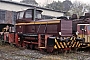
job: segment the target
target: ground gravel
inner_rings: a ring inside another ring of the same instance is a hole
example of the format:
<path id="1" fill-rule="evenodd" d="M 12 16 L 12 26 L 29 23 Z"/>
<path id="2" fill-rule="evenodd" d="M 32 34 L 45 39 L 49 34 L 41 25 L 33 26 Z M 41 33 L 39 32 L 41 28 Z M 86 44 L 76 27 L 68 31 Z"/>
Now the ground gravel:
<path id="1" fill-rule="evenodd" d="M 45 52 L 41 52 L 37 50 L 24 49 L 20 49 L 15 47 L 13 47 L 9 45 L 0 45 L 0 60 L 90 60 L 90 52 L 78 51 L 80 52 L 71 52 L 66 54 L 62 53 L 56 54 L 50 54 Z"/>

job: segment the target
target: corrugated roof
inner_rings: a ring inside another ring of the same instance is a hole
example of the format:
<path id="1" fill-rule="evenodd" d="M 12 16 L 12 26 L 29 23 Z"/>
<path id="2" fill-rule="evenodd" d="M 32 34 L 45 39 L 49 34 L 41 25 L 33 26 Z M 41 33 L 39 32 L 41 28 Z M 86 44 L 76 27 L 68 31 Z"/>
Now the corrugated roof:
<path id="1" fill-rule="evenodd" d="M 21 3 L 10 1 L 0 1 L 1 2 L 13 4 L 24 6 L 29 7 L 35 7 L 41 9 L 52 11 L 57 12 L 67 13 L 66 12 L 54 10 L 48 8 L 44 8 L 31 5 L 25 4 L 26 3 Z"/>

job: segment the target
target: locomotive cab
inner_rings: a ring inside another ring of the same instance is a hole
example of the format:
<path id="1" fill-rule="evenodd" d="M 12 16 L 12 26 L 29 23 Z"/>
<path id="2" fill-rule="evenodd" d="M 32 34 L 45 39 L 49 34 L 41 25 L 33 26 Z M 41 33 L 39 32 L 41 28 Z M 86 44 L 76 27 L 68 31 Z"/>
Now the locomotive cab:
<path id="1" fill-rule="evenodd" d="M 25 22 L 29 22 L 35 20 L 40 20 L 42 17 L 42 13 L 41 15 L 42 11 L 41 10 L 33 9 L 28 9 L 26 10 L 17 12 L 17 18 L 16 22 L 18 23 L 22 22 L 20 23 Z"/>

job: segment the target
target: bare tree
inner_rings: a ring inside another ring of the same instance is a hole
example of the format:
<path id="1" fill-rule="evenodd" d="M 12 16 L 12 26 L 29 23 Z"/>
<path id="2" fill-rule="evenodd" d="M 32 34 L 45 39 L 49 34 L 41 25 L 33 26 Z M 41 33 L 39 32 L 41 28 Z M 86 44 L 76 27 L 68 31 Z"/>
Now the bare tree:
<path id="1" fill-rule="evenodd" d="M 86 5 L 88 6 L 85 6 L 86 10 L 86 12 L 90 13 L 90 5 Z"/>
<path id="2" fill-rule="evenodd" d="M 45 7 L 48 8 L 55 10 L 57 10 L 62 11 L 63 9 L 62 2 L 58 1 L 59 2 L 54 1 L 51 3 L 46 5 Z"/>
<path id="3" fill-rule="evenodd" d="M 73 14 L 77 14 L 79 16 L 83 15 L 86 10 L 85 6 L 86 8 L 87 5 L 86 4 L 75 1 L 72 6 L 71 10 L 69 11 L 71 15 Z"/>
<path id="4" fill-rule="evenodd" d="M 70 9 L 72 5 L 72 2 L 68 0 L 66 0 L 62 2 L 63 7 L 63 11 L 64 11 L 68 12 Z"/>

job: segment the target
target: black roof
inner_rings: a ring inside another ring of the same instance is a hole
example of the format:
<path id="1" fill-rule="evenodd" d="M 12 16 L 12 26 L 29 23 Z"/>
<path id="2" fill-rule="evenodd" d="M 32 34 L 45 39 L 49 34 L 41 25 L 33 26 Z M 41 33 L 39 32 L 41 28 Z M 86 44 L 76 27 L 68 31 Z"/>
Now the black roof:
<path id="1" fill-rule="evenodd" d="M 13 24 L 5 23 L 0 23 L 0 27 L 1 25 L 6 26 L 8 25 L 9 26 L 15 26 Z"/>
<path id="2" fill-rule="evenodd" d="M 15 25 L 6 23 L 0 23 L 0 32 L 2 32 L 2 29 L 8 25 L 9 27 L 13 27 Z"/>
<path id="3" fill-rule="evenodd" d="M 54 10 L 48 8 L 44 8 L 31 5 L 26 4 L 24 3 L 25 4 L 16 2 L 10 1 L 0 1 L 1 2 L 13 4 L 18 5 L 22 5 L 23 6 L 35 8 L 35 7 L 41 9 L 52 11 L 59 12 L 66 13 L 66 12 Z"/>

